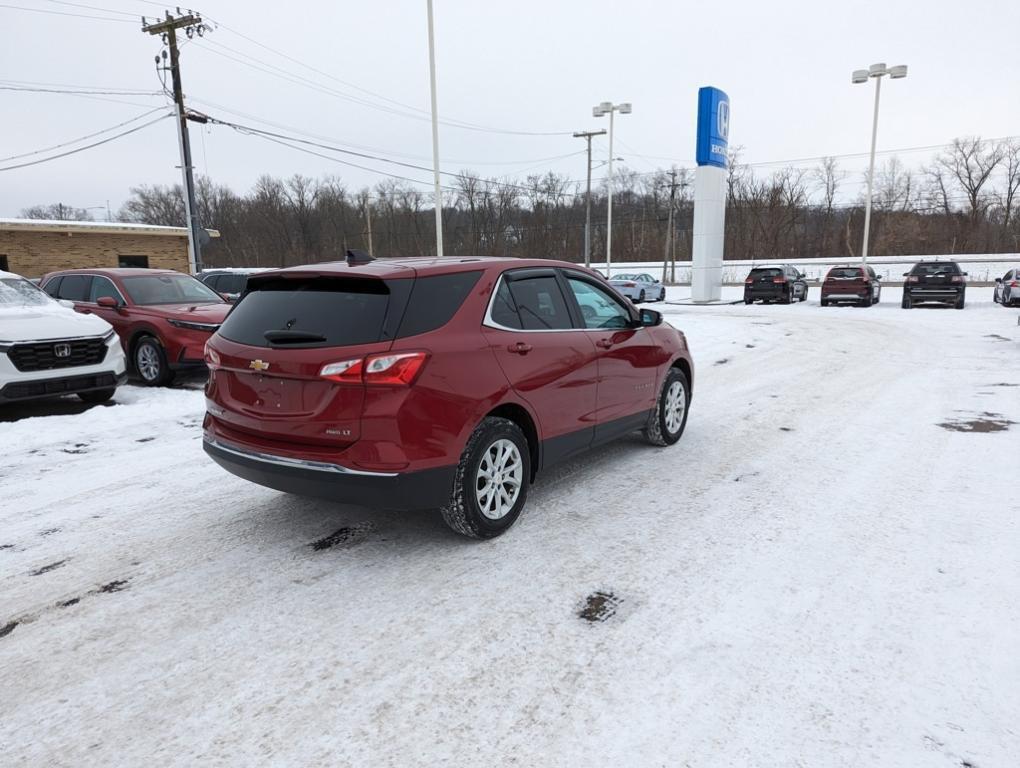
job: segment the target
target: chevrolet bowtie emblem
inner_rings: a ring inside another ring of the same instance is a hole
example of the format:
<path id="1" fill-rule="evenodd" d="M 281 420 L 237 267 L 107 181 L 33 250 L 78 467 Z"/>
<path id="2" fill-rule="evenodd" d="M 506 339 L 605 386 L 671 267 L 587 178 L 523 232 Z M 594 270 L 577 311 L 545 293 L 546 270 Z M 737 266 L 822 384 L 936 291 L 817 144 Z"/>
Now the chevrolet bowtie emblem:
<path id="1" fill-rule="evenodd" d="M 249 368 L 254 370 L 263 371 L 267 370 L 270 366 L 270 364 L 261 360 L 262 359 L 256 359 L 249 362 Z"/>

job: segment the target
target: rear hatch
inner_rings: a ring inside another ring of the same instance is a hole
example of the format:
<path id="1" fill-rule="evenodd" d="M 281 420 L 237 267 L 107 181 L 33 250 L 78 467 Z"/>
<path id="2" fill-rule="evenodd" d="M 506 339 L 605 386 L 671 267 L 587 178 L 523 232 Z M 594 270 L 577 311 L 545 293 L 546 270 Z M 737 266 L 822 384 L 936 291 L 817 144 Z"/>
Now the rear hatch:
<path id="1" fill-rule="evenodd" d="M 914 287 L 936 289 L 949 288 L 962 283 L 962 272 L 956 263 L 922 263 L 914 266 L 907 280 L 908 284 Z"/>
<path id="2" fill-rule="evenodd" d="M 864 272 L 862 268 L 856 267 L 831 268 L 823 283 L 822 288 L 822 294 L 860 294 L 865 291 L 867 284 L 864 278 Z"/>
<path id="3" fill-rule="evenodd" d="M 785 283 L 785 276 L 782 268 L 757 268 L 751 270 L 748 277 L 745 281 L 746 286 L 756 292 L 781 292 L 781 288 Z"/>
<path id="4" fill-rule="evenodd" d="M 324 366 L 390 350 L 414 279 L 381 279 L 372 275 L 334 276 L 294 273 L 275 273 L 250 279 L 247 293 L 222 324 L 212 347 L 211 373 L 207 393 L 210 413 L 222 424 L 236 430 L 269 439 L 342 448 L 356 441 L 360 435 L 360 419 L 365 397 L 365 385 L 337 383 L 320 375 Z"/>

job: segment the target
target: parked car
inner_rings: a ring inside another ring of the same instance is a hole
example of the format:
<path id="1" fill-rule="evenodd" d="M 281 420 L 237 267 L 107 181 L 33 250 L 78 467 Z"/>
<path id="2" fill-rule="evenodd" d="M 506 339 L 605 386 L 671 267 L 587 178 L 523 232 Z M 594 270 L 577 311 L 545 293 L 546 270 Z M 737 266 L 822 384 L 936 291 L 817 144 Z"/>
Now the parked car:
<path id="1" fill-rule="evenodd" d="M 958 309 L 963 309 L 965 305 L 966 279 L 967 273 L 963 272 L 956 262 L 948 261 L 917 262 L 909 272 L 904 273 L 905 280 L 901 306 L 906 310 L 919 303 L 934 302 L 948 304 Z"/>
<path id="2" fill-rule="evenodd" d="M 866 308 L 881 301 L 881 279 L 870 266 L 838 266 L 830 269 L 823 281 L 821 288 L 820 305 L 824 307 L 830 304 L 845 303 L 852 303 Z"/>
<path id="3" fill-rule="evenodd" d="M 171 270 L 131 268 L 55 271 L 43 277 L 42 288 L 53 297 L 73 302 L 77 312 L 97 315 L 111 324 L 119 336 L 124 349 L 141 379 L 147 386 L 169 384 L 180 370 L 204 367 L 204 344 L 223 320 L 231 306 L 217 293 L 193 277 Z"/>
<path id="4" fill-rule="evenodd" d="M 1001 304 L 1005 307 L 1009 307 L 1020 302 L 1020 268 L 1015 268 L 1010 270 L 1001 278 L 995 278 L 995 290 L 993 298 L 994 301 Z"/>
<path id="5" fill-rule="evenodd" d="M 221 269 L 203 270 L 198 276 L 199 280 L 220 294 L 228 301 L 232 303 L 236 301 L 244 291 L 249 276 L 265 270 L 253 268 L 232 268 L 230 269 Z"/>
<path id="6" fill-rule="evenodd" d="M 221 466 L 240 477 L 278 490 L 391 509 L 440 509 L 445 522 L 460 534 L 487 539 L 506 531 L 520 515 L 535 476 L 559 461 L 638 429 L 649 442 L 663 447 L 678 442 L 684 430 L 691 398 L 693 366 L 684 335 L 662 321 L 661 313 L 636 308 L 591 270 L 560 261 L 456 257 L 337 262 L 279 270 L 249 277 L 248 290 L 206 347 L 209 374 L 203 448 Z"/>
<path id="7" fill-rule="evenodd" d="M 29 281 L 9 272 L 0 272 L 0 403 L 74 394 L 87 404 L 108 401 L 126 377 L 125 358 L 114 329 L 99 317 L 79 314 L 53 299 Z"/>
<path id="8" fill-rule="evenodd" d="M 609 282 L 619 292 L 630 299 L 635 303 L 642 303 L 647 300 L 664 301 L 666 293 L 665 288 L 658 280 L 646 273 L 616 274 Z"/>
<path id="9" fill-rule="evenodd" d="M 753 268 L 745 280 L 744 295 L 744 304 L 751 304 L 758 299 L 766 303 L 780 302 L 790 305 L 795 299 L 804 302 L 808 296 L 808 286 L 806 277 L 794 265 L 767 265 Z"/>

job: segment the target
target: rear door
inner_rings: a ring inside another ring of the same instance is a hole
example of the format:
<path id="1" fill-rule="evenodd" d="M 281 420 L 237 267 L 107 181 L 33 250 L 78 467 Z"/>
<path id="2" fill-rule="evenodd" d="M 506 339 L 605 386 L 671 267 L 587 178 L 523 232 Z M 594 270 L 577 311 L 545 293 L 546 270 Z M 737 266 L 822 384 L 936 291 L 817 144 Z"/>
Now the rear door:
<path id="1" fill-rule="evenodd" d="M 644 423 L 648 411 L 654 406 L 657 371 L 663 362 L 663 352 L 654 342 L 647 328 L 634 326 L 632 310 L 593 279 L 581 273 L 566 271 L 565 276 L 570 294 L 587 334 L 598 351 L 598 408 L 595 440 L 600 442 L 630 431 Z"/>
<path id="2" fill-rule="evenodd" d="M 500 367 L 515 391 L 532 409 L 539 421 L 538 429 L 543 443 L 543 464 L 547 465 L 590 447 L 594 435 L 597 403 L 598 365 L 595 344 L 583 330 L 576 328 L 561 283 L 554 269 L 523 269 L 503 272 L 492 299 L 482 331 Z"/>

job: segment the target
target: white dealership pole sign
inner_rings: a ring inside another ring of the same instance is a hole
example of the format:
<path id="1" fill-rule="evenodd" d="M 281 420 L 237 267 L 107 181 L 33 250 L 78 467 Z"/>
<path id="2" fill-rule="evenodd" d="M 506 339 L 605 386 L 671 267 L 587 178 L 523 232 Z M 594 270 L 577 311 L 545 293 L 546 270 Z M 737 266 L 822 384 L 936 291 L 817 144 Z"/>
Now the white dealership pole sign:
<path id="1" fill-rule="evenodd" d="M 696 302 L 718 301 L 721 297 L 722 269 L 724 245 L 728 155 L 728 136 L 730 117 L 730 104 L 728 96 L 716 87 L 702 87 L 699 91 L 699 100 L 696 155 L 697 167 L 695 176 L 692 267 L 692 299 Z"/>

